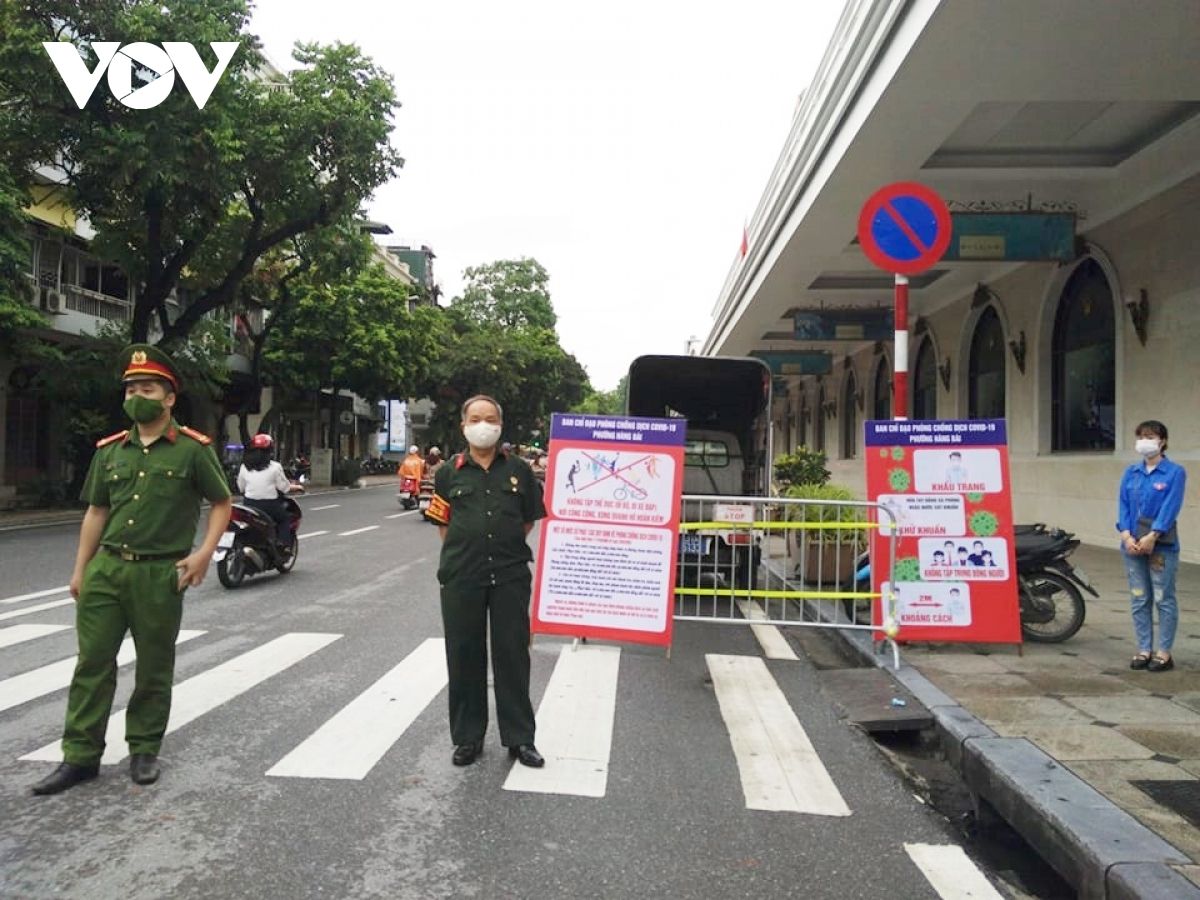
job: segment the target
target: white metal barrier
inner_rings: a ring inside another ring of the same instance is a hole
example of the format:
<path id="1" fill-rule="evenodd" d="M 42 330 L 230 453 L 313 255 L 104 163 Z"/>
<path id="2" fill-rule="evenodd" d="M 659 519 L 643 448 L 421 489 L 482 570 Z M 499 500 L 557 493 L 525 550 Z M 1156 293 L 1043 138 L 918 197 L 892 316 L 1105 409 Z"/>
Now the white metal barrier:
<path id="1" fill-rule="evenodd" d="M 873 621 L 874 600 L 881 595 L 872 592 L 869 578 L 858 580 L 855 575 L 865 561 L 869 532 L 884 523 L 889 546 L 884 563 L 888 568 L 887 584 L 894 584 L 896 527 L 893 511 L 875 502 L 697 495 L 684 495 L 677 562 L 674 619 L 685 621 L 843 628 L 883 632 L 898 668 L 899 656 L 895 641 L 898 620 L 895 592 L 882 599 L 883 621 Z"/>

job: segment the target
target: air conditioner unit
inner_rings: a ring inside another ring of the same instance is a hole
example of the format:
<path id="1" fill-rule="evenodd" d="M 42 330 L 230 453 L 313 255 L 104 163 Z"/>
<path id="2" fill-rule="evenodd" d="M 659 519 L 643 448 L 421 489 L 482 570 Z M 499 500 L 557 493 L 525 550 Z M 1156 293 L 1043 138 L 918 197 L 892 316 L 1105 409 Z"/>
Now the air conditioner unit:
<path id="1" fill-rule="evenodd" d="M 62 298 L 59 292 L 50 288 L 46 288 L 43 300 L 43 307 L 50 312 L 57 313 L 61 310 L 62 302 Z"/>

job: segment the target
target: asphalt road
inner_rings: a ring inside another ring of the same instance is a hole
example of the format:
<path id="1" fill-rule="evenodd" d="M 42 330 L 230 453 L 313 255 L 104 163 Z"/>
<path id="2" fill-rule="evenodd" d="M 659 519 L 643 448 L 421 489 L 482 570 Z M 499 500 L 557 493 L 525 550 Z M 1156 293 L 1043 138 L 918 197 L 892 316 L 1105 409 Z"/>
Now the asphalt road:
<path id="1" fill-rule="evenodd" d="M 905 844 L 956 845 L 955 835 L 939 816 L 916 800 L 863 736 L 837 720 L 805 661 L 768 660 L 764 663 L 851 813 L 847 817 L 749 809 L 740 774 L 748 761 L 738 755 L 709 674 L 706 653 L 762 660 L 763 652 L 748 628 L 679 623 L 670 660 L 660 650 L 622 646 L 604 797 L 504 790 L 511 765 L 493 726 L 481 761 L 465 770 L 451 766 L 444 691 L 402 671 L 388 699 L 397 705 L 355 720 L 344 712 L 330 750 L 302 759 L 342 772 L 340 778 L 267 774 L 398 664 L 437 658 L 441 628 L 435 572 L 439 543 L 436 530 L 413 514 L 400 516 L 391 487 L 306 497 L 300 557 L 293 573 L 251 580 L 236 592 L 223 589 L 214 575 L 186 596 L 183 629 L 204 632 L 179 646 L 174 715 L 187 694 L 201 711 L 165 739 L 161 782 L 145 789 L 129 782 L 125 763 L 104 767 L 100 778 L 57 797 L 34 798 L 28 788 L 55 764 L 19 758 L 58 740 L 65 703 L 65 685 L 12 705 L 14 678 L 74 655 L 73 629 L 12 631 L 15 626 L 71 626 L 71 604 L 35 609 L 65 598 L 77 525 L 0 533 L 0 896 L 117 898 L 284 897 L 756 897 L 941 897 L 905 850 Z M 280 638 L 302 648 L 268 677 L 249 664 L 225 666 L 223 680 L 205 674 Z M 539 705 L 565 642 L 539 635 L 533 645 L 533 700 Z M 407 701 L 415 718 L 358 777 L 346 776 L 346 764 L 390 728 Z M 131 687 L 132 665 L 121 669 L 115 710 L 122 709 Z M 182 684 L 200 675 L 191 694 Z"/>

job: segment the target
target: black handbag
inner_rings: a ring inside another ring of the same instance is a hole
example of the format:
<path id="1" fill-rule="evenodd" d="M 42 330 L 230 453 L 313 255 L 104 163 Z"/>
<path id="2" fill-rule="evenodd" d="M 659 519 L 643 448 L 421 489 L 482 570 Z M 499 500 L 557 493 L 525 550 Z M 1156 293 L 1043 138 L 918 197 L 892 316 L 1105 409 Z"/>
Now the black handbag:
<path id="1" fill-rule="evenodd" d="M 1134 536 L 1139 540 L 1152 530 L 1153 518 L 1146 516 L 1141 516 L 1137 520 Z M 1172 523 L 1171 527 L 1166 531 L 1159 534 L 1156 544 L 1173 545 L 1177 543 L 1177 523 Z"/>

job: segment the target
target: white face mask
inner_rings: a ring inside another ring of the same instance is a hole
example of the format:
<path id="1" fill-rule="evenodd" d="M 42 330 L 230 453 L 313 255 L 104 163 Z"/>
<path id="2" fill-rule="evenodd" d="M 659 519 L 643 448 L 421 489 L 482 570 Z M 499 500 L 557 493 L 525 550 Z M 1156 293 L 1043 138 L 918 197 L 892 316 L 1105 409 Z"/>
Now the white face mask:
<path id="1" fill-rule="evenodd" d="M 473 446 L 482 449 L 488 449 L 494 446 L 498 442 L 501 432 L 501 426 L 484 421 L 480 421 L 463 426 L 463 432 L 469 443 Z"/>
<path id="2" fill-rule="evenodd" d="M 1138 438 L 1135 442 L 1135 451 L 1143 457 L 1150 457 L 1155 455 L 1159 452 L 1161 445 L 1159 439 L 1149 438 Z"/>

